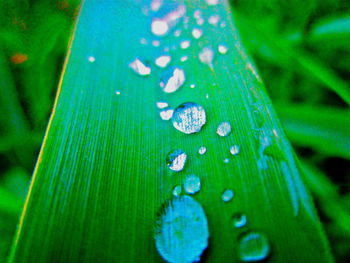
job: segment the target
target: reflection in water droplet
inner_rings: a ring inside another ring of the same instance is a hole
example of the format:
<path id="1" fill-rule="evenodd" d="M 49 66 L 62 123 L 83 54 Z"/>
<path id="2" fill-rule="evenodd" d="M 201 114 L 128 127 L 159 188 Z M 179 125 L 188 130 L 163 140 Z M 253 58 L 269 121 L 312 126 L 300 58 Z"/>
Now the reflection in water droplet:
<path id="1" fill-rule="evenodd" d="M 185 40 L 181 42 L 180 45 L 181 49 L 188 49 L 186 48 L 190 47 L 190 41 L 189 40 Z"/>
<path id="2" fill-rule="evenodd" d="M 163 20 L 159 19 L 153 19 L 152 23 L 151 24 L 151 30 L 154 35 L 159 36 L 163 36 L 168 33 L 169 27 L 167 22 Z"/>
<path id="3" fill-rule="evenodd" d="M 177 172 L 182 171 L 185 165 L 187 158 L 187 156 L 185 152 L 181 150 L 177 149 L 179 150 L 176 150 L 169 152 L 166 159 L 166 163 L 169 168 L 170 169 Z"/>
<path id="4" fill-rule="evenodd" d="M 200 131 L 202 127 L 206 122 L 206 116 L 205 111 L 203 107 L 195 103 L 190 102 L 186 102 L 178 106 L 175 110 L 172 119 L 173 126 L 178 130 L 184 133 L 189 134 L 196 133 Z"/>
<path id="5" fill-rule="evenodd" d="M 156 57 L 155 64 L 158 66 L 162 68 L 164 68 L 170 63 L 171 59 L 171 57 L 167 55 L 163 55 L 161 56 L 157 58 Z"/>
<path id="6" fill-rule="evenodd" d="M 230 152 L 232 155 L 236 155 L 239 154 L 240 150 L 240 147 L 238 145 L 234 145 L 230 147 Z"/>
<path id="7" fill-rule="evenodd" d="M 172 68 L 165 73 L 161 80 L 160 85 L 165 93 L 172 93 L 179 89 L 183 84 L 185 81 L 185 75 L 184 70 L 178 67 L 174 67 L 176 68 Z"/>
<path id="8" fill-rule="evenodd" d="M 250 262 L 251 261 L 257 261 L 265 259 L 269 254 L 270 250 L 270 248 L 268 240 L 266 236 L 260 233 L 256 232 L 249 232 L 240 237 L 239 242 L 238 250 L 239 254 L 241 260 Z"/>
<path id="9" fill-rule="evenodd" d="M 180 197 L 176 197 L 167 203 L 159 214 L 156 223 L 155 237 L 156 247 L 159 253 L 167 262 L 176 263 L 187 263 L 199 261 L 201 255 L 208 245 L 209 232 L 207 218 L 201 205 L 191 197 L 187 196 L 182 196 Z"/>
<path id="10" fill-rule="evenodd" d="M 129 65 L 130 68 L 134 70 L 134 72 L 142 76 L 146 76 L 151 74 L 151 68 L 145 65 L 140 59 L 136 58 L 136 59 L 132 61 Z"/>
<path id="11" fill-rule="evenodd" d="M 218 50 L 220 54 L 226 54 L 228 50 L 228 47 L 226 45 L 222 44 L 221 43 L 218 47 Z"/>
<path id="12" fill-rule="evenodd" d="M 232 219 L 234 227 L 239 228 L 244 227 L 246 225 L 247 221 L 247 219 L 245 215 L 240 213 L 235 213 L 232 217 Z"/>
<path id="13" fill-rule="evenodd" d="M 198 39 L 202 36 L 202 30 L 198 28 L 194 28 L 192 31 L 192 34 L 193 38 Z"/>
<path id="14" fill-rule="evenodd" d="M 214 54 L 213 50 L 209 47 L 205 47 L 200 51 L 199 56 L 199 58 L 202 63 L 206 64 L 211 68 L 213 68 L 213 64 L 212 63 L 214 58 Z"/>
<path id="15" fill-rule="evenodd" d="M 206 147 L 202 146 L 201 146 L 198 151 L 198 152 L 200 155 L 204 155 L 205 154 L 207 150 Z"/>
<path id="16" fill-rule="evenodd" d="M 217 129 L 217 134 L 222 137 L 228 136 L 231 132 L 231 126 L 229 122 L 223 122 L 221 123 L 220 123 Z"/>
<path id="17" fill-rule="evenodd" d="M 168 107 L 163 109 L 160 112 L 160 116 L 162 119 L 163 120 L 170 120 L 172 118 L 174 110 L 172 108 Z"/>
<path id="18" fill-rule="evenodd" d="M 200 191 L 201 185 L 200 178 L 197 176 L 193 174 L 186 176 L 186 178 L 184 184 L 184 188 L 186 192 L 186 193 L 190 194 L 194 194 Z"/>
<path id="19" fill-rule="evenodd" d="M 228 202 L 231 201 L 234 195 L 234 192 L 230 189 L 226 189 L 222 194 L 222 199 L 224 202 Z"/>
<path id="20" fill-rule="evenodd" d="M 178 185 L 174 187 L 172 193 L 174 196 L 179 196 L 181 194 L 182 190 L 182 186 L 180 185 Z"/>
<path id="21" fill-rule="evenodd" d="M 167 107 L 168 107 L 168 103 L 166 102 L 157 102 L 156 104 L 159 109 L 163 109 Z"/>

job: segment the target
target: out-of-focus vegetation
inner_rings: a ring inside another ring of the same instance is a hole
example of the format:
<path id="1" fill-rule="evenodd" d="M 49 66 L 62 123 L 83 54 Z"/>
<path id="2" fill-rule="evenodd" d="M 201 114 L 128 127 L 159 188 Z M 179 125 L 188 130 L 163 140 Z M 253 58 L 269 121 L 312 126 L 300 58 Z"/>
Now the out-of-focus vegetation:
<path id="1" fill-rule="evenodd" d="M 350 100 L 350 2 L 346 0 L 293 0 L 289 1 L 265 0 L 258 1 L 244 0 L 231 1 L 244 43 L 257 64 L 265 84 L 288 134 L 298 153 L 304 169 L 305 181 L 314 197 L 331 244 L 337 262 L 350 262 L 350 164 L 350 122 L 348 104 Z M 71 28 L 77 13 L 78 0 L 49 1 L 41 0 L 0 0 L 0 153 L 1 157 L 0 184 L 0 261 L 6 257 L 13 238 L 19 214 L 53 103 L 55 92 L 66 51 Z"/>

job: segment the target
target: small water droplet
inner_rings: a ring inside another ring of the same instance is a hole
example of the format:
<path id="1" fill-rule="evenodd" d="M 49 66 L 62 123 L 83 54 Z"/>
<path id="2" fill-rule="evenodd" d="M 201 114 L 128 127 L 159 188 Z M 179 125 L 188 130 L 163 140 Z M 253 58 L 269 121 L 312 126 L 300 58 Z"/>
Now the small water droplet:
<path id="1" fill-rule="evenodd" d="M 151 10 L 155 12 L 157 12 L 161 7 L 163 3 L 163 0 L 152 0 L 151 5 Z"/>
<path id="2" fill-rule="evenodd" d="M 190 47 L 190 41 L 189 40 L 185 40 L 181 42 L 180 45 L 181 49 L 186 49 Z"/>
<path id="3" fill-rule="evenodd" d="M 269 243 L 267 237 L 264 235 L 260 233 L 256 232 L 249 232 L 241 236 L 239 240 L 239 244 L 238 248 L 240 259 L 247 262 L 263 260 L 264 259 L 269 255 L 270 249 Z"/>
<path id="4" fill-rule="evenodd" d="M 170 63 L 171 59 L 171 57 L 167 55 L 163 55 L 161 56 L 157 58 L 156 57 L 155 64 L 158 66 L 162 68 L 164 68 Z"/>
<path id="5" fill-rule="evenodd" d="M 228 48 L 225 44 L 221 44 L 218 46 L 218 50 L 220 54 L 226 54 L 228 50 Z"/>
<path id="6" fill-rule="evenodd" d="M 170 263 L 187 263 L 199 261 L 201 255 L 208 245 L 209 233 L 207 218 L 202 207 L 199 203 L 189 196 L 181 196 L 179 197 L 175 197 L 164 205 L 162 210 L 158 214 L 155 231 L 155 236 L 156 248 L 163 259 Z"/>
<path id="7" fill-rule="evenodd" d="M 177 29 L 179 30 L 175 30 L 174 33 L 175 38 L 176 37 L 179 37 L 181 34 L 181 30 Z"/>
<path id="8" fill-rule="evenodd" d="M 163 109 L 167 107 L 168 107 L 168 103 L 166 102 L 157 102 L 156 105 L 159 109 Z"/>
<path id="9" fill-rule="evenodd" d="M 134 72 L 142 76 L 146 76 L 151 74 L 151 68 L 145 65 L 140 59 L 136 58 L 136 59 L 132 61 L 129 65 L 130 68 L 134 70 Z"/>
<path id="10" fill-rule="evenodd" d="M 240 150 L 240 147 L 238 145 L 234 145 L 230 147 L 230 152 L 232 155 L 236 155 L 239 154 Z"/>
<path id="11" fill-rule="evenodd" d="M 194 28 L 192 31 L 192 34 L 193 38 L 198 39 L 202 36 L 202 30 L 198 28 Z"/>
<path id="12" fill-rule="evenodd" d="M 227 158 L 226 158 L 222 161 L 227 164 L 228 163 L 231 161 Z"/>
<path id="13" fill-rule="evenodd" d="M 206 3 L 211 6 L 213 5 L 217 5 L 219 2 L 219 0 L 206 0 Z"/>
<path id="14" fill-rule="evenodd" d="M 186 102 L 178 106 L 175 110 L 172 119 L 173 126 L 178 130 L 184 133 L 189 134 L 196 133 L 200 131 L 202 127 L 206 122 L 206 116 L 205 111 L 203 107 L 195 103 L 190 102 Z"/>
<path id="15" fill-rule="evenodd" d="M 187 159 L 187 154 L 183 151 L 179 149 L 178 150 L 174 150 L 168 153 L 166 160 L 166 163 L 167 165 L 172 171 L 179 172 L 183 170 Z"/>
<path id="16" fill-rule="evenodd" d="M 225 28 L 227 24 L 225 23 L 227 22 L 223 21 L 220 23 L 220 26 L 221 28 Z"/>
<path id="17" fill-rule="evenodd" d="M 221 18 L 217 15 L 213 15 L 209 17 L 208 22 L 210 24 L 216 26 L 218 23 L 220 19 Z"/>
<path id="18" fill-rule="evenodd" d="M 178 67 L 174 67 L 176 68 L 172 68 L 166 72 L 165 73 L 161 80 L 160 85 L 165 93 L 172 93 L 179 89 L 184 83 L 185 81 L 185 74 L 184 70 Z"/>
<path id="19" fill-rule="evenodd" d="M 172 108 L 168 107 L 163 109 L 160 111 L 160 116 L 162 120 L 170 120 L 172 118 L 174 110 Z"/>
<path id="20" fill-rule="evenodd" d="M 145 45 L 148 43 L 146 39 L 145 38 L 141 38 L 140 40 L 140 44 Z"/>
<path id="21" fill-rule="evenodd" d="M 91 56 L 88 57 L 89 62 L 93 63 L 94 61 L 95 63 L 95 57 Z"/>
<path id="22" fill-rule="evenodd" d="M 174 196 L 179 196 L 181 194 L 182 190 L 182 186 L 180 185 L 178 185 L 174 187 L 172 193 Z"/>
<path id="23" fill-rule="evenodd" d="M 222 137 L 228 136 L 231 132 L 231 126 L 229 122 L 223 122 L 221 123 L 220 123 L 217 129 L 217 134 Z"/>
<path id="24" fill-rule="evenodd" d="M 198 152 L 200 155 L 204 155 L 205 154 L 207 150 L 206 147 L 202 146 L 201 146 L 198 151 Z"/>
<path id="25" fill-rule="evenodd" d="M 195 88 L 195 84 L 191 84 L 190 87 L 191 88 Z"/>
<path id="26" fill-rule="evenodd" d="M 246 225 L 247 221 L 247 219 L 245 215 L 240 213 L 235 213 L 232 217 L 232 219 L 234 227 L 239 228 L 244 227 Z"/>
<path id="27" fill-rule="evenodd" d="M 180 59 L 181 62 L 184 62 L 188 60 L 188 56 L 182 56 Z"/>
<path id="28" fill-rule="evenodd" d="M 209 47 L 205 47 L 200 51 L 199 56 L 199 58 L 202 63 L 206 64 L 211 68 L 213 68 L 213 64 L 212 63 L 214 58 L 214 54 L 213 50 Z"/>
<path id="29" fill-rule="evenodd" d="M 230 189 L 226 189 L 222 194 L 222 199 L 224 202 L 228 202 L 231 201 L 234 195 L 234 192 Z"/>
<path id="30" fill-rule="evenodd" d="M 207 98 L 205 99 L 209 99 L 209 94 L 207 93 L 205 97 Z"/>
<path id="31" fill-rule="evenodd" d="M 159 19 L 153 19 L 153 20 L 151 24 L 151 30 L 154 35 L 159 36 L 163 36 L 168 33 L 169 29 L 168 23 L 166 21 Z"/>
<path id="32" fill-rule="evenodd" d="M 186 176 L 186 178 L 184 184 L 184 188 L 186 192 L 186 193 L 190 194 L 194 194 L 201 190 L 201 184 L 200 179 L 199 177 L 193 174 Z"/>
<path id="33" fill-rule="evenodd" d="M 153 39 L 152 44 L 154 47 L 159 47 L 160 45 L 160 41 L 156 40 L 154 40 Z"/>
<path id="34" fill-rule="evenodd" d="M 120 95 L 121 93 L 118 89 L 115 93 L 116 95 Z"/>

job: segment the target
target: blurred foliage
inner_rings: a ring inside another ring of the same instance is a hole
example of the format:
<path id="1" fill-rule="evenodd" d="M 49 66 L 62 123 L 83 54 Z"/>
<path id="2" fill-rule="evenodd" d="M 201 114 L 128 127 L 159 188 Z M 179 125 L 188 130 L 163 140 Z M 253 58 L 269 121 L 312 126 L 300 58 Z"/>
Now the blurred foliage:
<path id="1" fill-rule="evenodd" d="M 248 51 L 253 57 L 255 61 L 288 135 L 301 159 L 306 183 L 314 197 L 331 244 L 337 262 L 350 262 L 350 164 L 350 120 L 349 116 L 350 90 L 350 0 L 292 0 L 288 1 L 276 0 L 231 0 L 242 38 Z M 52 105 L 72 26 L 77 14 L 79 0 L 46 1 L 42 0 L 0 0 L 0 160 L 1 164 L 0 177 L 0 259 L 5 258 L 11 243 L 32 170 L 38 153 Z"/>

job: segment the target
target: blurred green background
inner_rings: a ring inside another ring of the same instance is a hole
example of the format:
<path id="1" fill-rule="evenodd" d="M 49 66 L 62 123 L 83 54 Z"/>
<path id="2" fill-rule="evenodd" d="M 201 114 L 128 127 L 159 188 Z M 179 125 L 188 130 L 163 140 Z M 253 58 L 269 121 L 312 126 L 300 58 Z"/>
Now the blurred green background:
<path id="1" fill-rule="evenodd" d="M 287 133 L 304 166 L 304 179 L 313 196 L 337 262 L 350 262 L 350 116 L 348 104 L 337 93 L 350 94 L 350 0 L 344 0 L 233 0 L 230 1 L 245 46 L 255 61 Z M 79 0 L 0 0 L 0 199 L 0 262 L 5 259 L 10 247 L 33 169 L 40 147 L 53 103 L 60 74 L 67 49 L 67 45 L 72 27 L 78 12 Z"/>

